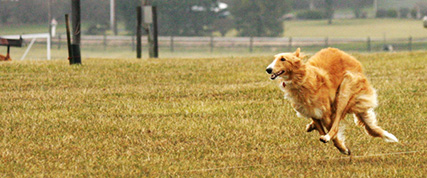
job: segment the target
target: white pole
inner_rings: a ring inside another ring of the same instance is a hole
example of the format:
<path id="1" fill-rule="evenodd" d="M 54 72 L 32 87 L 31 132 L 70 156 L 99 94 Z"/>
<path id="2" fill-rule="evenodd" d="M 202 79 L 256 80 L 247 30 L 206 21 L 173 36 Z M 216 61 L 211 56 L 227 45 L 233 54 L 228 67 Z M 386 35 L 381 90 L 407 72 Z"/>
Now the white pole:
<path id="1" fill-rule="evenodd" d="M 51 36 L 49 33 L 47 43 L 47 59 L 50 60 L 51 58 Z"/>
<path id="2" fill-rule="evenodd" d="M 36 38 L 33 38 L 26 50 L 20 60 L 24 60 L 32 46 L 36 40 Z"/>
<path id="3" fill-rule="evenodd" d="M 115 18 L 115 10 L 114 12 L 115 8 L 115 0 L 110 0 L 110 27 L 113 32 L 114 32 Z"/>

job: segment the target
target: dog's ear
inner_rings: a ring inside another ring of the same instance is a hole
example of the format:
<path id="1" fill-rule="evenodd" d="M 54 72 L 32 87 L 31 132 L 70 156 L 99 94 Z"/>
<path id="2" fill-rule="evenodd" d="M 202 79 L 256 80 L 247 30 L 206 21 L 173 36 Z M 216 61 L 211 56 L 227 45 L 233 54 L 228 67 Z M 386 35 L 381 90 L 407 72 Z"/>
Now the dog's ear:
<path id="1" fill-rule="evenodd" d="M 300 48 L 297 48 L 295 52 L 294 53 L 296 57 L 300 57 Z"/>

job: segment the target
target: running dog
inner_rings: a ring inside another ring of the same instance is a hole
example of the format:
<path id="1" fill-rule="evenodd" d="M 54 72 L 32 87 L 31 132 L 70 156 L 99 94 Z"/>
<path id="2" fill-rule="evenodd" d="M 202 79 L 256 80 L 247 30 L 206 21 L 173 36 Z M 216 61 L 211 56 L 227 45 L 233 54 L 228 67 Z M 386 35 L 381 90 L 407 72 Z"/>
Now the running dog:
<path id="1" fill-rule="evenodd" d="M 392 134 L 384 130 L 378 126 L 374 109 L 377 105 L 377 96 L 375 90 L 364 75 L 361 63 L 353 57 L 346 53 L 338 49 L 332 48 L 323 49 L 310 58 L 307 62 L 302 61 L 303 56 L 298 48 L 294 53 L 283 53 L 275 55 L 274 61 L 267 67 L 266 72 L 271 75 L 269 79 L 273 80 L 278 79 L 281 88 L 285 94 L 285 98 L 291 101 L 292 106 L 299 116 L 312 119 L 311 123 L 307 125 L 306 130 L 308 132 L 316 130 L 320 133 L 320 141 L 326 143 L 332 140 L 335 146 L 342 154 L 351 155 L 350 149 L 345 146 L 343 133 L 344 128 L 340 126 L 340 121 L 348 114 L 353 114 L 355 122 L 358 126 L 363 126 L 368 134 L 374 137 L 379 137 L 388 142 L 398 142 L 398 139 Z"/>

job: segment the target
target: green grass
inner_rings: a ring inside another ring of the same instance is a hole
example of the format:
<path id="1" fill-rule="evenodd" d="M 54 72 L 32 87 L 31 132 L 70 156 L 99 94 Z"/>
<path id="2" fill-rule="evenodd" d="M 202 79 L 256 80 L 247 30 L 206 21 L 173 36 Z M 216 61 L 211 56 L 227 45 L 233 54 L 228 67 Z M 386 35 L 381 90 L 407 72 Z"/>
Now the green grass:
<path id="1" fill-rule="evenodd" d="M 115 59 L 85 59 L 82 66 L 69 66 L 65 60 L 40 61 L 16 61 L 0 63 L 0 136 L 0 177 L 90 177 L 158 177 L 174 176 L 193 177 L 220 176 L 243 177 L 403 177 L 422 177 L 426 175 L 427 149 L 425 122 L 427 115 L 426 52 L 385 54 L 354 54 L 364 64 L 367 75 L 378 90 L 380 106 L 376 109 L 380 126 L 397 136 L 402 144 L 390 144 L 366 135 L 363 130 L 352 123 L 352 118 L 347 118 L 347 143 L 355 156 L 369 156 L 356 158 L 350 161 L 330 144 L 322 144 L 317 133 L 305 133 L 304 128 L 309 121 L 297 117 L 287 101 L 283 100 L 283 94 L 264 72 L 265 68 L 271 61 L 272 57 L 189 58 L 185 59 L 165 58 L 157 60 Z M 369 155 L 401 152 L 418 151 L 414 153 L 371 157 Z"/>
<path id="2" fill-rule="evenodd" d="M 318 20 L 296 21 L 285 21 L 285 36 L 300 37 L 319 37 L 342 38 L 366 38 L 369 36 L 372 38 L 383 38 L 385 34 L 386 38 L 407 38 L 411 36 L 415 38 L 427 37 L 426 34 L 427 30 L 423 26 L 421 20 L 405 19 L 335 19 L 331 25 L 327 25 L 327 20 Z"/>

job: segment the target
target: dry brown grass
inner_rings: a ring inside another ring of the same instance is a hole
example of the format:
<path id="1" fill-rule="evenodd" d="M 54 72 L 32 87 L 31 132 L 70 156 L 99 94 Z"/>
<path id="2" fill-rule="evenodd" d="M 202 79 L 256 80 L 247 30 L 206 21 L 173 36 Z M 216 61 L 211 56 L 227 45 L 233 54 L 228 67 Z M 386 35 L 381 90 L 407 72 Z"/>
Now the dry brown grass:
<path id="1" fill-rule="evenodd" d="M 322 144 L 317 133 L 304 133 L 304 127 L 310 121 L 297 118 L 282 93 L 268 78 L 264 71 L 267 64 L 271 63 L 272 57 L 234 58 L 133 60 L 129 59 L 85 59 L 82 66 L 69 66 L 66 61 L 13 61 L 0 64 L 0 118 L 0 176 L 27 176 L 62 177 L 66 176 L 129 177 L 179 176 L 190 177 L 215 176 L 262 177 L 266 176 L 307 177 L 421 177 L 426 175 L 427 149 L 425 122 L 427 118 L 426 72 L 427 52 L 412 53 L 374 54 L 355 54 L 364 65 L 368 76 L 379 93 L 380 106 L 377 110 L 380 126 L 397 136 L 402 144 L 391 144 L 369 137 L 348 118 L 347 143 L 355 156 L 415 151 L 411 153 L 368 157 L 355 157 L 351 162 L 330 144 Z"/>

